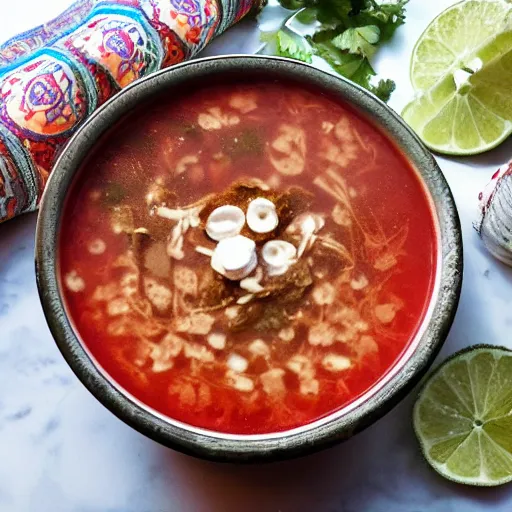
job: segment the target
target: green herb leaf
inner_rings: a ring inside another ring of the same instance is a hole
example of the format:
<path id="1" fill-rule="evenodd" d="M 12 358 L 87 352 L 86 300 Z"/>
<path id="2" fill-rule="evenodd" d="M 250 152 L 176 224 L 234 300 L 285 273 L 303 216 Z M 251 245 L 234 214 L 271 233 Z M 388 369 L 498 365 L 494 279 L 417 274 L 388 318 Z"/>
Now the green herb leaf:
<path id="1" fill-rule="evenodd" d="M 358 25 L 369 24 L 373 24 L 379 27 L 380 31 L 380 41 L 384 42 L 389 40 L 399 26 L 405 23 L 405 6 L 409 0 L 402 0 L 392 3 L 381 4 L 373 0 L 366 0 L 366 8 L 360 11 L 357 17 L 356 21 Z"/>
<path id="2" fill-rule="evenodd" d="M 323 41 L 320 38 L 315 37 L 310 40 L 315 55 L 325 60 L 336 72 L 345 77 L 351 79 L 362 64 L 363 58 L 359 55 L 350 54 L 346 52 L 342 52 L 338 48 L 334 46 L 330 39 Z"/>
<path id="3" fill-rule="evenodd" d="M 347 29 L 342 33 L 334 38 L 333 38 L 332 43 L 334 46 L 342 50 L 346 50 L 350 53 L 355 54 L 359 54 L 365 57 L 369 57 L 375 53 L 376 49 L 375 45 L 379 40 L 380 34 L 380 30 L 375 24 L 361 27 Z"/>
<path id="4" fill-rule="evenodd" d="M 371 90 L 371 80 L 376 74 L 373 68 L 367 58 L 363 58 L 361 64 L 354 74 L 351 79 L 363 87 Z"/>
<path id="5" fill-rule="evenodd" d="M 327 1 L 318 2 L 317 10 L 318 8 L 317 21 L 323 25 L 322 29 L 337 26 L 343 29 L 351 26 L 350 19 L 350 15 L 354 8 L 353 3 L 349 0 L 325 0 Z M 311 0 L 311 3 L 316 4 L 315 0 Z M 354 2 L 355 5 L 358 2 Z"/>
<path id="6" fill-rule="evenodd" d="M 299 22 L 310 25 L 317 24 L 319 29 L 312 36 L 306 38 L 309 43 L 310 49 L 299 35 L 290 35 L 290 31 L 285 32 L 281 30 L 263 37 L 263 41 L 271 42 L 275 47 L 275 54 L 304 61 L 310 63 L 312 54 L 324 59 L 336 72 L 368 89 L 386 102 L 395 86 L 392 80 L 380 80 L 375 86 L 370 79 L 376 75 L 369 60 L 374 54 L 380 44 L 390 39 L 398 27 L 405 22 L 405 6 L 409 0 L 398 0 L 384 3 L 376 0 L 278 0 L 281 6 L 293 12 L 288 19 L 295 17 Z"/>
<path id="7" fill-rule="evenodd" d="M 308 63 L 312 62 L 311 50 L 307 48 L 305 40 L 298 37 L 293 37 L 281 30 L 277 32 L 276 40 L 277 48 L 277 55 L 302 61 Z"/>
<path id="8" fill-rule="evenodd" d="M 297 21 L 305 25 L 307 25 L 311 24 L 315 22 L 317 18 L 317 9 L 312 7 L 307 8 L 303 9 L 302 10 L 298 12 L 295 18 Z"/>
<path id="9" fill-rule="evenodd" d="M 396 86 L 395 82 L 389 79 L 385 80 L 381 79 L 376 86 L 372 86 L 370 90 L 374 94 L 380 99 L 385 102 L 389 101 L 389 99 L 393 91 L 395 90 Z"/>
<path id="10" fill-rule="evenodd" d="M 303 8 L 307 2 L 308 1 L 302 0 L 279 0 L 280 5 L 284 8 L 290 10 L 295 10 Z"/>
<path id="11" fill-rule="evenodd" d="M 376 74 L 368 59 L 362 55 L 349 53 L 341 50 L 334 45 L 331 39 L 332 31 L 326 31 L 317 34 L 312 38 L 309 41 L 315 54 L 326 61 L 336 72 L 370 91 L 384 101 L 388 101 L 391 94 L 395 88 L 395 83 L 391 80 L 380 80 L 376 86 L 371 84 L 371 80 Z"/>

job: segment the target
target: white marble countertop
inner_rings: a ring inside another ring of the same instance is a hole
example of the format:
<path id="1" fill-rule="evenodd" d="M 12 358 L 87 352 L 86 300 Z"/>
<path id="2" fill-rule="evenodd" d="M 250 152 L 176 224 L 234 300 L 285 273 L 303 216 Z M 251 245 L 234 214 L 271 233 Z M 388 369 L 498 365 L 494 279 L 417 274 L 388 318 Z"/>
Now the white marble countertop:
<path id="1" fill-rule="evenodd" d="M 496 489 L 474 489 L 443 481 L 423 461 L 411 428 L 412 394 L 379 422 L 343 445 L 299 460 L 269 465 L 239 466 L 209 463 L 176 453 L 148 440 L 118 420 L 89 394 L 64 362 L 48 330 L 37 295 L 33 261 L 35 213 L 0 226 L 0 512 L 229 512 L 233 511 L 262 512 L 393 512 L 510 511 L 512 507 L 512 485 Z M 462 296 L 455 322 L 442 351 L 441 358 L 467 345 L 484 342 L 512 346 L 512 271 L 497 263 L 483 250 L 472 228 L 478 192 L 493 172 L 512 155 L 512 139 L 499 148 L 482 156 L 463 159 L 438 159 L 454 193 L 462 221 L 465 264 Z M 407 70 L 413 44 L 430 19 L 450 4 L 451 0 L 412 0 L 408 8 L 408 20 L 389 47 L 380 52 L 377 71 L 398 81 L 391 105 L 399 111 L 411 94 Z M 70 0 L 18 0 L 1 9 L 0 38 L 5 39 L 60 12 Z M 208 53 L 253 52 L 259 42 L 254 21 L 237 26 L 208 49 Z"/>

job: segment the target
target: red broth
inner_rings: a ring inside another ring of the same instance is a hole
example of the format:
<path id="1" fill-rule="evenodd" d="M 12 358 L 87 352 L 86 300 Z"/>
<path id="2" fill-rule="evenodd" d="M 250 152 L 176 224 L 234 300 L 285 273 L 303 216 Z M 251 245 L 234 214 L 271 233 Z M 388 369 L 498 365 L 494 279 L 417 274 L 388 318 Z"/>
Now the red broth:
<path id="1" fill-rule="evenodd" d="M 217 84 L 177 94 L 132 113 L 105 138 L 84 164 L 65 209 L 60 240 L 60 268 L 67 310 L 85 345 L 108 375 L 134 397 L 170 418 L 218 432 L 256 434 L 281 431 L 312 422 L 351 403 L 377 383 L 393 367 L 415 335 L 428 307 L 436 271 L 436 229 L 426 194 L 412 167 L 385 136 L 348 106 L 296 84 L 256 80 L 250 83 Z M 251 240 L 251 258 L 256 258 L 256 268 L 243 267 L 244 276 L 226 278 L 232 253 L 223 253 L 220 269 L 211 269 L 211 254 L 221 248 L 205 231 L 223 226 L 212 221 L 211 212 L 227 204 L 240 208 L 247 219 L 239 235 Z M 265 233 L 252 231 L 248 206 L 256 198 L 265 198 L 269 217 L 277 216 L 277 228 L 269 224 Z M 279 240 L 279 265 L 262 255 L 264 245 Z"/>

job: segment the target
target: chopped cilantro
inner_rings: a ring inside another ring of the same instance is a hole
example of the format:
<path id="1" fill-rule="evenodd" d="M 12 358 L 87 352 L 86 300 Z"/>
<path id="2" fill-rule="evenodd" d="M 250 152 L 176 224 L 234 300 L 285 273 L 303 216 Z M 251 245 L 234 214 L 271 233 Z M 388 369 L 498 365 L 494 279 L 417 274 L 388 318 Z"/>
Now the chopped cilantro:
<path id="1" fill-rule="evenodd" d="M 369 60 L 376 52 L 379 44 L 391 39 L 397 28 L 405 22 L 405 6 L 409 0 L 397 0 L 393 2 L 385 2 L 374 0 L 278 0 L 283 8 L 293 11 L 285 23 L 292 19 L 296 20 L 313 28 L 313 35 L 304 37 L 289 29 L 262 35 L 262 40 L 270 44 L 271 50 L 277 55 L 284 56 L 310 63 L 314 55 L 324 60 L 338 73 L 372 92 L 384 101 L 388 101 L 395 87 L 394 81 L 387 79 L 379 80 L 375 85 L 371 80 L 376 74 Z"/>

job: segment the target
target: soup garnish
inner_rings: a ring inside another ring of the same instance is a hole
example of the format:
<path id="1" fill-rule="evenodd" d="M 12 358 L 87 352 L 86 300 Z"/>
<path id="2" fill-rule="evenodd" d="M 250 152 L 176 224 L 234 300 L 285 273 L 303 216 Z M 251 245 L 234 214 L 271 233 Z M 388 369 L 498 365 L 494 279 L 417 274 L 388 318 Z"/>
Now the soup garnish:
<path id="1" fill-rule="evenodd" d="M 65 208 L 60 241 L 60 265 L 66 306 L 77 330 L 93 357 L 117 384 L 146 405 L 175 420 L 220 432 L 247 434 L 276 432 L 307 424 L 349 404 L 377 383 L 396 363 L 417 332 L 429 302 L 436 270 L 436 231 L 427 196 L 414 171 L 388 139 L 346 105 L 292 83 L 285 84 L 256 79 L 250 83 L 222 83 L 178 93 L 132 113 L 106 137 L 86 161 Z"/>

